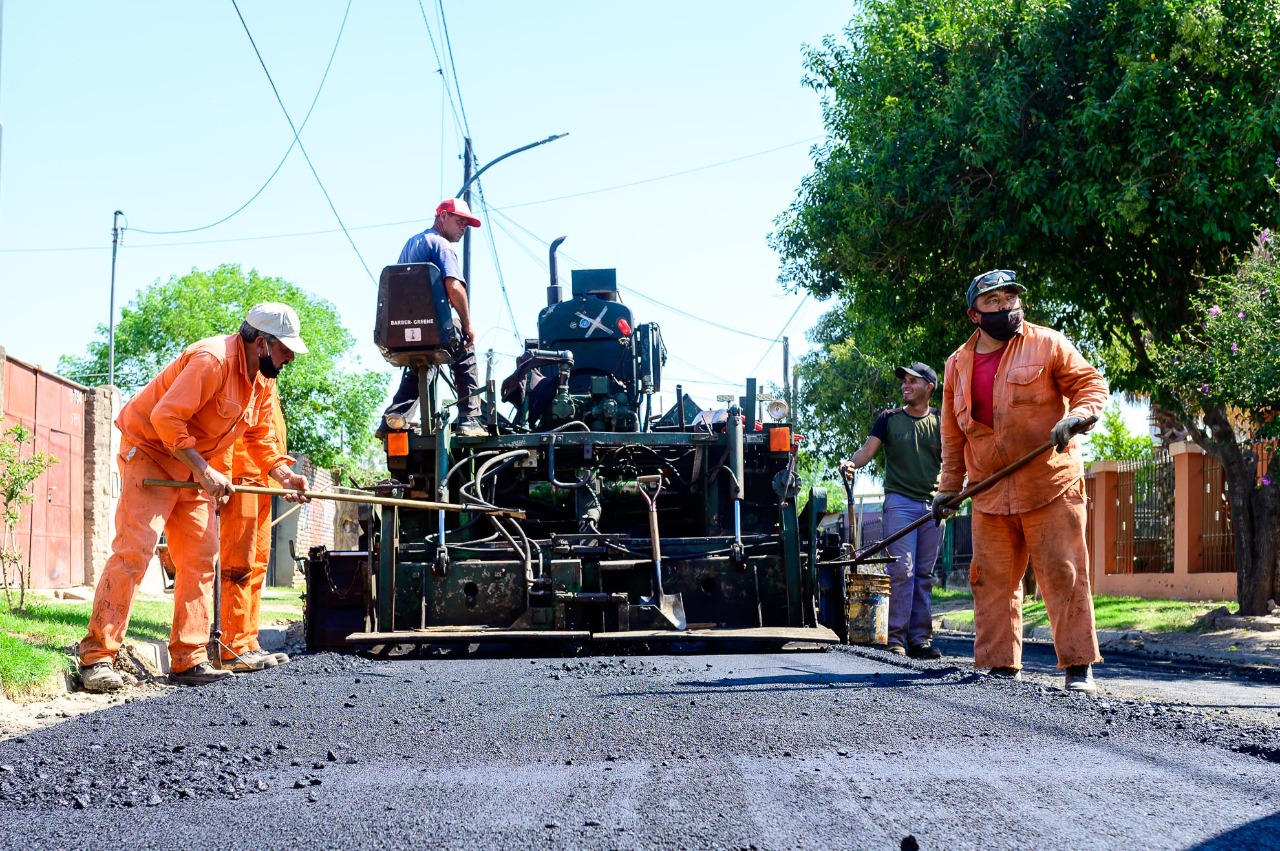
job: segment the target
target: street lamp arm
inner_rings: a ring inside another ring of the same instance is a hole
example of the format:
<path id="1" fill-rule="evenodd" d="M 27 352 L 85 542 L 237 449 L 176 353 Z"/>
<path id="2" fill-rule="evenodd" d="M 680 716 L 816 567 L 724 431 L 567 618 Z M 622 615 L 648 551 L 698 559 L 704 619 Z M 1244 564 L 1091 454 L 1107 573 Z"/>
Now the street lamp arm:
<path id="1" fill-rule="evenodd" d="M 560 133 L 520 147 L 506 153 L 494 159 L 481 168 L 465 182 L 459 190 L 455 193 L 454 197 L 462 197 L 471 184 L 477 181 L 484 172 L 494 165 L 509 157 L 530 149 L 565 137 L 569 133 Z"/>

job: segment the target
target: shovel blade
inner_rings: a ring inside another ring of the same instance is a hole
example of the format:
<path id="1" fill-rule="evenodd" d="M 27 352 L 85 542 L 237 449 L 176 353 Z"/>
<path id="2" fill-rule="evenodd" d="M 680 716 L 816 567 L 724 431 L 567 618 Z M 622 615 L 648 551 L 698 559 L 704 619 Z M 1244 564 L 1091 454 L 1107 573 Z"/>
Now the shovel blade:
<path id="1" fill-rule="evenodd" d="M 684 631 L 687 627 L 687 622 L 681 594 L 660 594 L 662 595 L 641 597 L 639 601 L 640 605 L 654 608 L 676 630 Z"/>

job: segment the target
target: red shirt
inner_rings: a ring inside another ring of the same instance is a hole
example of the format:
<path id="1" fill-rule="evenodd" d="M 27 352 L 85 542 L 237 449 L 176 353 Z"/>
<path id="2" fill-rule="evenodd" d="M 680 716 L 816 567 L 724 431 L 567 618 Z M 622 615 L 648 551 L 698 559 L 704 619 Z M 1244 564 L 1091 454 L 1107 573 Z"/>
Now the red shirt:
<path id="1" fill-rule="evenodd" d="M 973 357 L 972 387 L 973 405 L 973 419 L 989 427 L 993 427 L 994 420 L 993 397 L 995 375 L 998 370 L 1002 357 L 1008 345 L 989 353 L 975 353 Z"/>

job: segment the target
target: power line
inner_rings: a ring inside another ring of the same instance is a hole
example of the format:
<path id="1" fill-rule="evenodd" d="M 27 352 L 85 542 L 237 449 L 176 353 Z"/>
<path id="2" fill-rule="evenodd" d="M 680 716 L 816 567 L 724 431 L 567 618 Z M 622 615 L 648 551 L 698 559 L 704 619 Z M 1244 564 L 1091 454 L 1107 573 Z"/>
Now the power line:
<path id="1" fill-rule="evenodd" d="M 188 229 L 164 231 L 154 231 L 134 227 L 135 232 L 152 235 L 173 235 L 189 233 L 210 229 L 229 220 L 245 209 L 262 194 L 282 168 L 298 141 L 296 135 L 280 161 L 260 188 L 245 202 L 230 214 L 207 225 Z M 299 128 L 299 132 L 305 128 L 322 92 L 343 34 L 351 6 L 351 0 L 348 1 L 337 37 L 315 95 Z"/>
<path id="2" fill-rule="evenodd" d="M 503 210 L 548 203 L 628 188 L 687 175 L 714 168 L 739 162 L 783 150 L 798 145 L 816 141 L 823 137 L 812 137 L 773 148 L 714 163 L 688 169 L 668 174 L 617 185 L 534 201 L 508 205 Z"/>
<path id="3" fill-rule="evenodd" d="M 619 285 L 620 289 L 659 306 L 690 319 L 733 333 L 750 338 L 777 343 L 776 339 L 748 332 L 710 320 L 704 317 L 688 312 L 647 295 L 631 287 L 623 287 Z M 501 210 L 496 208 L 490 211 L 496 213 L 538 241 L 549 246 L 550 243 L 525 228 Z M 566 258 L 573 260 L 567 253 Z M 574 260 L 581 266 L 581 262 Z M 545 262 L 540 265 L 546 266 Z"/>
<path id="4" fill-rule="evenodd" d="M 783 326 L 776 337 L 774 338 L 757 363 L 752 369 L 749 374 L 754 374 L 759 368 L 772 349 L 782 338 L 789 326 L 801 309 L 808 301 L 810 294 L 806 294 L 791 316 Z"/>
<path id="5" fill-rule="evenodd" d="M 462 125 L 468 139 L 472 136 L 469 126 L 456 69 L 447 22 L 444 9 L 443 0 L 438 0 L 438 8 L 449 65 L 453 78 L 455 91 L 457 92 L 458 104 L 462 117 Z"/>
<path id="6" fill-rule="evenodd" d="M 339 225 L 366 272 L 371 282 L 376 281 L 344 223 L 301 141 L 298 130 L 288 112 L 253 37 L 239 8 L 237 0 L 231 0 L 263 70 L 267 77 L 277 101 L 293 132 L 295 141 L 325 198 Z"/>
<path id="7" fill-rule="evenodd" d="M 455 127 L 462 128 L 458 113 L 458 109 L 454 101 L 453 95 L 443 71 L 444 65 L 423 6 L 421 0 L 418 0 L 418 4 L 431 46 L 436 59 L 437 69 L 436 73 L 440 74 L 442 83 L 451 109 L 453 113 Z"/>
<path id="8" fill-rule="evenodd" d="M 665 180 L 693 172 L 719 167 L 780 150 L 811 140 L 803 140 L 791 144 L 675 173 L 655 177 L 633 183 L 582 192 L 575 196 L 563 196 L 501 207 L 490 207 L 490 212 L 500 214 L 505 210 L 551 202 L 566 198 L 607 192 L 643 183 Z M 335 229 L 197 241 L 173 242 L 139 246 L 133 248 L 186 247 L 196 245 L 254 241 L 324 235 L 341 232 Z M 0 248 L 0 253 L 38 253 L 88 251 L 102 251 L 103 245 L 37 248 Z M 414 219 L 350 227 L 349 230 L 365 230 L 421 224 L 423 220 L 419 217 Z M 508 221 L 524 230 L 528 231 L 508 217 Z M 566 258 L 573 260 L 569 255 L 564 254 Z"/>
<path id="9" fill-rule="evenodd" d="M 486 229 L 491 254 L 500 287 L 501 294 L 512 323 L 512 331 L 518 345 L 523 345 L 523 339 L 518 332 L 518 326 L 511 303 L 500 263 L 498 257 L 496 243 L 491 229 Z M 481 209 L 487 213 L 488 209 L 482 184 L 477 180 L 476 185 L 480 200 Z"/>

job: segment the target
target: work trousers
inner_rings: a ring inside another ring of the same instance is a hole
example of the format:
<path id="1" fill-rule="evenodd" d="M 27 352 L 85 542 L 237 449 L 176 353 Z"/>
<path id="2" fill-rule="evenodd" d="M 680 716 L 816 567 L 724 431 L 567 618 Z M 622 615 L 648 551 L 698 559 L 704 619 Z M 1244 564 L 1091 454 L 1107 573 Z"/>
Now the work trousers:
<path id="1" fill-rule="evenodd" d="M 258 638 L 261 599 L 270 553 L 271 496 L 236 492 L 220 512 L 221 608 L 222 641 L 225 646 L 221 652 L 223 660 L 231 660 L 235 656 L 260 649 Z"/>
<path id="2" fill-rule="evenodd" d="M 1095 626 L 1085 533 L 1086 513 L 1081 482 L 1076 484 L 1044 506 L 1022 514 L 1002 515 L 974 511 L 972 520 L 973 556 L 970 572 L 975 618 L 974 664 L 976 668 L 1021 667 L 1023 578 L 1029 559 L 1049 617 L 1059 668 L 1101 662 Z"/>
<path id="3" fill-rule="evenodd" d="M 888 621 L 888 644 L 907 647 L 916 646 L 932 639 L 931 598 L 935 564 L 943 534 L 944 526 L 927 523 L 887 546 L 887 555 L 898 559 L 886 565 L 892 582 Z M 883 533 L 888 537 L 931 512 L 931 502 L 918 502 L 898 493 L 887 493 L 884 500 Z"/>
<path id="4" fill-rule="evenodd" d="M 460 347 L 450 350 L 453 360 L 449 365 L 456 393 L 458 397 L 458 418 L 462 419 L 480 416 L 481 404 L 479 394 L 478 368 L 474 345 L 464 348 Z M 419 395 L 418 375 L 413 369 L 405 368 L 402 372 L 402 379 L 386 411 L 407 411 Z M 433 370 L 439 368 L 431 365 L 428 369 Z M 429 382 L 434 374 L 428 376 Z"/>
<path id="5" fill-rule="evenodd" d="M 118 457 L 122 486 L 115 517 L 116 530 L 111 553 L 97 585 L 87 634 L 78 646 L 82 666 L 115 659 L 125 635 L 135 596 L 163 530 L 176 571 L 173 593 L 174 610 L 169 645 L 171 670 L 182 671 L 207 660 L 207 646 L 210 636 L 209 602 L 211 598 L 214 560 L 219 545 L 210 518 L 210 500 L 198 490 L 143 486 L 144 478 L 170 479 L 166 471 L 135 447 Z"/>

